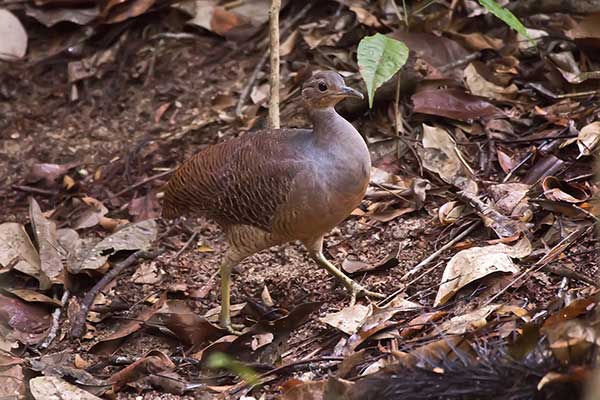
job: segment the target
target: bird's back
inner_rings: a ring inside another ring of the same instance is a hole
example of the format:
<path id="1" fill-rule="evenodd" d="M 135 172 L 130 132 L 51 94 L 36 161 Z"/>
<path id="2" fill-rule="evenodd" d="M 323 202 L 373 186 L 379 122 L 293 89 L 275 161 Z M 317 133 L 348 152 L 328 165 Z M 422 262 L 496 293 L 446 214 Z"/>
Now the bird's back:
<path id="1" fill-rule="evenodd" d="M 163 217 L 172 218 L 188 213 L 204 215 L 213 219 L 224 226 L 237 225 L 251 225 L 270 232 L 273 218 L 278 208 L 285 203 L 293 186 L 294 177 L 306 166 L 306 153 L 309 149 L 312 138 L 311 130 L 302 129 L 281 129 L 254 132 L 211 146 L 199 152 L 178 169 L 168 183 L 163 204 Z"/>

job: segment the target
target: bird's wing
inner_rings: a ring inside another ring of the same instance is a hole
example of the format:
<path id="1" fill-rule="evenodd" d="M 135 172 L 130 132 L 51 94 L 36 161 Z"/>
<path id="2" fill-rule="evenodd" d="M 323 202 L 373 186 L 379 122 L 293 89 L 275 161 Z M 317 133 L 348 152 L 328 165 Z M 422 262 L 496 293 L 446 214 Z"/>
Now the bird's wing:
<path id="1" fill-rule="evenodd" d="M 278 208 L 285 203 L 292 188 L 294 178 L 306 164 L 302 150 L 310 135 L 310 131 L 295 129 L 259 132 L 217 144 L 201 151 L 180 167 L 169 181 L 165 194 L 163 206 L 163 216 L 170 218 L 180 215 L 190 213 L 205 215 L 225 224 L 243 224 L 255 226 L 271 232 L 271 222 Z"/>

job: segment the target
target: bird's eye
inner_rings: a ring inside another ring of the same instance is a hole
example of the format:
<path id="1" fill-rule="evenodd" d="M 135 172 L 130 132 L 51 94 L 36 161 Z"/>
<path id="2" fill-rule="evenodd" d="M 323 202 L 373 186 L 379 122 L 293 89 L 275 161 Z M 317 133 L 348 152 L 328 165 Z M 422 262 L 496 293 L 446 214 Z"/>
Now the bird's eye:
<path id="1" fill-rule="evenodd" d="M 323 82 L 319 82 L 318 85 L 318 89 L 322 92 L 326 91 L 327 89 L 327 85 Z"/>

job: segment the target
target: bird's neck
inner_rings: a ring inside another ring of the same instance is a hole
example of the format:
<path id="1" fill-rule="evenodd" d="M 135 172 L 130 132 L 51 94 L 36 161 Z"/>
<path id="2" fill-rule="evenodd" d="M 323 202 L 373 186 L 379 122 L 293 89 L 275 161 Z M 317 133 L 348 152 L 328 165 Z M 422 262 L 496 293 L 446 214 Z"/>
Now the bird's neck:
<path id="1" fill-rule="evenodd" d="M 333 107 L 329 107 L 327 108 L 323 108 L 313 109 L 308 112 L 313 125 L 313 132 L 318 142 L 325 143 L 330 143 L 333 139 L 344 140 L 344 136 L 358 134 L 354 127 L 350 123 L 337 113 Z"/>

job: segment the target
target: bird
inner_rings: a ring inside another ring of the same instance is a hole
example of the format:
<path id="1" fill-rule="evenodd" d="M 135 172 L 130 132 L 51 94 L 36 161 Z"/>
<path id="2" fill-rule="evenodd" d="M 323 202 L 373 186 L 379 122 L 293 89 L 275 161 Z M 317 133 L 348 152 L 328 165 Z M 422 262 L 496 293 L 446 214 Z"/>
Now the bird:
<path id="1" fill-rule="evenodd" d="M 247 257 L 273 246 L 298 241 L 302 243 L 313 260 L 341 282 L 351 295 L 350 303 L 354 305 L 357 297 L 383 298 L 381 294 L 370 291 L 347 276 L 328 260 L 323 253 L 324 236 L 347 217 L 361 202 L 369 184 L 371 165 L 369 150 L 363 138 L 353 125 L 336 112 L 334 106 L 343 99 L 349 97 L 363 98 L 362 93 L 346 85 L 342 76 L 335 71 L 320 71 L 312 74 L 302 85 L 301 100 L 312 124 L 312 129 L 265 129 L 252 132 L 212 145 L 198 152 L 178 168 L 166 184 L 163 200 L 162 216 L 171 219 L 185 215 L 204 216 L 216 222 L 224 232 L 228 246 L 220 265 L 221 297 L 220 326 L 231 332 L 236 332 L 231 323 L 230 312 L 231 273 L 233 268 Z"/>

